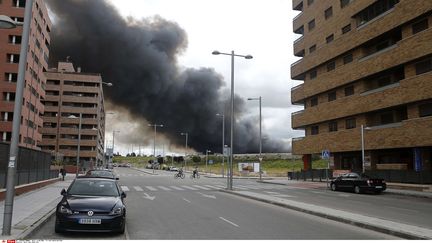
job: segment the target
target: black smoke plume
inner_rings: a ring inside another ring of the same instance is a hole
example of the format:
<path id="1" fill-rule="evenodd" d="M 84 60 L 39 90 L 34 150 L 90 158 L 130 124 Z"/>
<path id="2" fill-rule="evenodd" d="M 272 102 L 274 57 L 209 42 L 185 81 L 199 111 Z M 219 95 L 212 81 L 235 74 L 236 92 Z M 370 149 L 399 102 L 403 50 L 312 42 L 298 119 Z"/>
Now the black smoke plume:
<path id="1" fill-rule="evenodd" d="M 187 36 L 184 30 L 174 23 L 157 16 L 139 20 L 131 18 L 124 19 L 113 6 L 103 0 L 47 0 L 48 6 L 55 16 L 53 29 L 51 34 L 50 65 L 55 67 L 57 62 L 65 59 L 69 55 L 75 64 L 82 67 L 84 72 L 101 73 L 104 80 L 114 83 L 113 87 L 104 89 L 106 98 L 115 105 L 126 109 L 138 120 L 144 119 L 150 123 L 164 124 L 164 128 L 157 131 L 163 133 L 171 142 L 180 146 L 184 145 L 184 138 L 178 133 L 189 132 L 189 146 L 197 151 L 211 150 L 220 152 L 221 142 L 221 120 L 214 115 L 225 110 L 225 114 L 229 114 L 229 91 L 224 86 L 223 78 L 211 68 L 189 69 L 182 70 L 178 67 L 176 58 L 187 46 Z M 238 120 L 236 124 L 234 153 L 258 152 L 258 121 Z M 267 139 L 263 145 L 263 152 L 285 152 L 281 143 Z M 236 97 L 236 116 L 240 117 L 244 110 L 244 102 L 240 97 Z M 226 129 L 226 144 L 229 144 L 229 129 Z M 229 116 L 226 116 L 226 127 L 229 128 Z"/>

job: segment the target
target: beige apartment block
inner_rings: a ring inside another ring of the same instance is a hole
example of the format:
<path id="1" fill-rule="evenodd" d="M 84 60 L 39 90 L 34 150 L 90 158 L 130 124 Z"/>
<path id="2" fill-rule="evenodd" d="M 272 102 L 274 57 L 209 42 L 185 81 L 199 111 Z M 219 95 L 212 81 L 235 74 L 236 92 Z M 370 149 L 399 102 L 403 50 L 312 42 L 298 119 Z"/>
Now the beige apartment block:
<path id="1" fill-rule="evenodd" d="M 46 79 L 44 73 L 48 68 L 48 59 L 49 55 L 51 22 L 48 15 L 47 9 L 43 0 L 34 0 L 32 8 L 32 16 L 29 43 L 29 49 L 27 55 L 27 62 L 25 76 L 25 86 L 23 94 L 20 131 L 19 138 L 19 146 L 35 149 L 40 149 L 40 144 L 42 140 L 42 135 L 40 129 L 42 128 L 44 109 L 43 101 L 45 96 L 45 87 Z M 10 142 L 11 137 L 17 79 L 18 75 L 18 67 L 20 56 L 22 33 L 23 27 L 18 27 L 13 29 L 0 29 L 0 141 Z M 0 3 L 0 14 L 11 17 L 13 20 L 23 22 L 24 18 L 25 0 L 2 0 Z"/>
<path id="2" fill-rule="evenodd" d="M 293 138 L 293 154 L 302 155 L 306 170 L 311 168 L 311 157 L 325 150 L 330 151 L 332 168 L 336 170 L 366 171 L 397 170 L 432 173 L 431 163 L 432 159 L 432 1 L 416 0 L 293 0 L 293 9 L 300 12 L 293 20 L 293 31 L 301 35 L 294 43 L 294 55 L 302 58 L 291 65 L 291 76 L 293 80 L 299 80 L 304 82 L 291 90 L 292 104 L 304 106 L 303 110 L 292 114 L 292 128 L 305 130 L 305 137 Z M 362 141 L 364 145 L 364 156 L 362 156 Z"/>
<path id="3" fill-rule="evenodd" d="M 78 157 L 78 146 L 79 148 L 79 156 L 80 166 L 87 169 L 97 165 L 102 165 L 103 160 L 104 148 L 105 118 L 104 99 L 102 86 L 103 82 L 100 74 L 82 73 L 79 67 L 76 71 L 71 62 L 59 62 L 57 68 L 48 70 L 45 74 L 47 78 L 45 105 L 45 112 L 43 117 L 42 138 L 41 146 L 42 150 L 54 152 L 62 157 L 65 164 L 75 165 Z"/>

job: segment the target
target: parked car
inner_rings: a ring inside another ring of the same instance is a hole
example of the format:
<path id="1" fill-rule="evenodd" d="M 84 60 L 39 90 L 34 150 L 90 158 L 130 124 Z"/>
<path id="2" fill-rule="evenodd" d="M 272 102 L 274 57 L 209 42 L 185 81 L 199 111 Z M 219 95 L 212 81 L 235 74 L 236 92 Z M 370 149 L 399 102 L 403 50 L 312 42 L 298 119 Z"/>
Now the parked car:
<path id="1" fill-rule="evenodd" d="M 169 166 L 168 169 L 170 171 L 178 171 L 178 168 L 173 166 Z"/>
<path id="2" fill-rule="evenodd" d="M 343 191 L 352 191 L 356 193 L 369 192 L 381 193 L 382 191 L 386 190 L 386 184 L 385 180 L 376 178 L 371 178 L 365 175 L 361 175 L 357 173 L 348 173 L 340 176 L 336 178 L 331 181 L 330 186 L 331 190 L 334 191 L 340 190 Z"/>
<path id="3" fill-rule="evenodd" d="M 90 177 L 101 177 L 108 178 L 112 179 L 119 180 L 119 178 L 113 171 L 109 170 L 90 170 L 86 172 L 85 176 Z"/>
<path id="4" fill-rule="evenodd" d="M 82 231 L 89 232 L 93 231 L 98 232 L 116 232 L 123 234 L 125 229 L 126 217 L 126 207 L 124 203 L 124 199 L 126 195 L 121 189 L 116 180 L 104 178 L 84 177 L 77 177 L 71 184 L 67 190 L 63 189 L 60 194 L 64 196 L 56 208 L 55 233 Z"/>

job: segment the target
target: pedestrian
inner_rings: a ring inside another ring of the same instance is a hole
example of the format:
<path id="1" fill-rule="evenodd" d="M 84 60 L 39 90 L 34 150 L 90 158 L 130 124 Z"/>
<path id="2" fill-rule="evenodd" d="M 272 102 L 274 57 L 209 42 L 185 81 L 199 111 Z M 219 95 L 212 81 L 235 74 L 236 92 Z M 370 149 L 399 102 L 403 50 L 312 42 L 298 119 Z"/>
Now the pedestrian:
<path id="1" fill-rule="evenodd" d="M 60 172 L 62 176 L 62 181 L 66 180 L 65 179 L 66 172 L 64 168 L 62 168 L 61 167 Z"/>

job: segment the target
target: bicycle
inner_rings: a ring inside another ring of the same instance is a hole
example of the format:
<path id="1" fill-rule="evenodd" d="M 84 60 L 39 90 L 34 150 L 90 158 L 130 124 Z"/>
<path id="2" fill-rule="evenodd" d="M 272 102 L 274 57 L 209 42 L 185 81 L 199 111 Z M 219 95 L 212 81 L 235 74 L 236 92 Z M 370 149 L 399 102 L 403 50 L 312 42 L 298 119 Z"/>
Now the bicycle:
<path id="1" fill-rule="evenodd" d="M 190 175 L 190 178 L 193 179 L 199 179 L 200 177 L 200 176 L 197 172 L 195 175 L 193 174 Z"/>
<path id="2" fill-rule="evenodd" d="M 184 173 L 179 172 L 175 174 L 174 173 L 174 178 L 177 179 L 179 178 L 184 179 L 185 177 Z"/>

